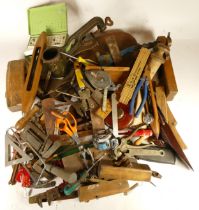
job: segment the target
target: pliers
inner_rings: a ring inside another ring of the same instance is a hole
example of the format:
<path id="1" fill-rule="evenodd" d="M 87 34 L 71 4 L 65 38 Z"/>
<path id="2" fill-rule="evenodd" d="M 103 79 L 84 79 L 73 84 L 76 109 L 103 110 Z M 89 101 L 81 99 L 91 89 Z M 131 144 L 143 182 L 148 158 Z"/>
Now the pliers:
<path id="1" fill-rule="evenodd" d="M 139 107 L 135 113 L 135 117 L 137 118 L 141 112 L 146 102 L 148 94 L 148 88 L 149 82 L 147 78 L 148 77 L 141 77 L 139 81 L 133 94 L 132 98 L 130 102 L 129 113 L 131 115 L 133 115 L 134 111 L 135 101 L 139 91 L 142 87 L 143 85 L 144 87 L 144 89 L 142 101 Z"/>

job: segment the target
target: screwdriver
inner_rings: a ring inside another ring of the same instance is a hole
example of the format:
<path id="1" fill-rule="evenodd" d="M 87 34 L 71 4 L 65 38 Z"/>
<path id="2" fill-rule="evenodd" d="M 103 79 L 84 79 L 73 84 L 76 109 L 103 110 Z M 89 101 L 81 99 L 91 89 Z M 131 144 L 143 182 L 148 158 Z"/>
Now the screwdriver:
<path id="1" fill-rule="evenodd" d="M 67 53 L 61 52 L 60 51 L 61 54 L 67 56 L 65 57 L 69 57 L 69 58 L 74 60 L 78 62 L 79 63 L 81 63 L 85 65 L 90 65 L 95 64 L 97 63 L 89 59 L 85 59 L 80 56 L 78 57 L 73 56 Z"/>
<path id="2" fill-rule="evenodd" d="M 73 184 L 69 184 L 65 186 L 64 190 L 64 194 L 67 195 L 71 195 L 74 191 L 78 190 L 78 189 L 81 185 L 81 181 L 86 178 L 93 167 L 103 158 L 105 158 L 103 157 L 107 154 L 103 154 L 105 155 L 102 155 L 99 159 L 95 161 L 91 167 L 87 170 L 83 172 L 83 173 L 79 179 L 80 180 L 78 180 Z"/>

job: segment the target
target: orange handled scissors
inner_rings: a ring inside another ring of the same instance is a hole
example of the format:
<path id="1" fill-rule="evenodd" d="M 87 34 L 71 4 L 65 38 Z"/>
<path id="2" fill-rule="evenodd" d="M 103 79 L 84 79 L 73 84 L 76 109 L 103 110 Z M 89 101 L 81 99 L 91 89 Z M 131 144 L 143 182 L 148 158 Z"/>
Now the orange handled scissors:
<path id="1" fill-rule="evenodd" d="M 66 111 L 62 113 L 60 113 L 56 111 L 51 111 L 51 114 L 56 117 L 55 126 L 55 127 L 61 131 L 63 131 L 69 135 L 78 145 L 79 143 L 77 131 L 77 122 L 75 118 L 70 112 Z"/>

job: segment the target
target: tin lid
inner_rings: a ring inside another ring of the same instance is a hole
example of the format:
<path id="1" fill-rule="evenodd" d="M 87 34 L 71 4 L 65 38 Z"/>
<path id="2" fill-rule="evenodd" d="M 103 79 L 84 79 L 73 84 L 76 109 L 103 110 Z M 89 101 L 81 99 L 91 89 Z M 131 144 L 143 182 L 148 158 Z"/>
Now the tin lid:
<path id="1" fill-rule="evenodd" d="M 38 7 L 29 8 L 27 12 L 28 12 L 28 19 L 29 35 L 34 36 L 38 35 L 43 31 L 47 32 L 48 35 L 52 35 L 65 32 L 66 33 L 68 33 L 67 16 L 67 11 L 66 4 L 64 3 L 60 3 L 56 4 L 51 4 L 45 5 Z"/>

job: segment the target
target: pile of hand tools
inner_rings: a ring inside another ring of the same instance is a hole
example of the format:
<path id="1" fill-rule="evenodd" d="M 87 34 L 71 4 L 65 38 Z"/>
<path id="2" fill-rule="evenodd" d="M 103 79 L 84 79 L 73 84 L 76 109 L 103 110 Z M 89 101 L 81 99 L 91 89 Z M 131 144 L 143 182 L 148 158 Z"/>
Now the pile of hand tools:
<path id="1" fill-rule="evenodd" d="M 137 185 L 129 186 L 128 180 L 151 182 L 152 177 L 161 178 L 160 174 L 152 169 L 146 164 L 140 164 L 139 160 L 153 161 L 158 163 L 175 164 L 176 156 L 189 168 L 193 169 L 183 151 L 186 146 L 175 127 L 177 123 L 169 107 L 167 102 L 172 100 L 178 91 L 170 57 L 171 40 L 170 36 L 158 36 L 156 40 L 142 44 L 138 43 L 132 35 L 119 29 L 108 29 L 113 23 L 109 16 L 104 20 L 99 17 L 94 17 L 73 34 L 67 38 L 63 46 L 59 47 L 49 44 L 47 32 L 42 32 L 37 39 L 31 54 L 19 60 L 10 61 L 8 65 L 6 83 L 6 96 L 8 108 L 12 111 L 21 111 L 23 115 L 14 126 L 8 129 L 5 136 L 5 166 L 12 166 L 13 170 L 9 183 L 13 185 L 20 181 L 22 187 L 30 189 L 29 203 L 38 203 L 42 208 L 42 203 L 47 201 L 50 205 L 51 201 L 71 199 L 78 197 L 80 201 L 86 201 L 119 193 L 127 193 Z M 31 195 L 32 190 L 40 188 L 44 191 L 39 194 Z M 56 185 L 57 177 L 62 179 L 62 184 Z"/>

